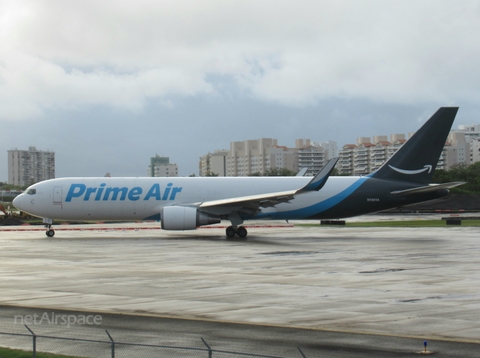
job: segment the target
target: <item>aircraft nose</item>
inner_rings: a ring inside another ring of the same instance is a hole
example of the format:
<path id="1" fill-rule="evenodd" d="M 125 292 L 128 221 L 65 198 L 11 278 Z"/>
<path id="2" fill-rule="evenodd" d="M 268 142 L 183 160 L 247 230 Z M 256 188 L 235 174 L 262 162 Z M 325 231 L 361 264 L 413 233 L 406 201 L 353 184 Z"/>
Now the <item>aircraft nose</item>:
<path id="1" fill-rule="evenodd" d="M 24 194 L 21 194 L 19 195 L 13 199 L 12 203 L 15 208 L 22 210 L 24 209 L 22 203 L 23 201 L 24 203 Z"/>

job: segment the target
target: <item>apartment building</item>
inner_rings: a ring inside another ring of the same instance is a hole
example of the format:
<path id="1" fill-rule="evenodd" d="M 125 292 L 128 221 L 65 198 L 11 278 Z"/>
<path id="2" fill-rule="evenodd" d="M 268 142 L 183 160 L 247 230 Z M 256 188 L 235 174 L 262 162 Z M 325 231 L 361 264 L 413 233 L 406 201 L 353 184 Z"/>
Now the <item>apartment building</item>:
<path id="1" fill-rule="evenodd" d="M 328 160 L 338 156 L 338 147 L 336 142 L 332 141 L 323 142 L 319 143 L 310 141 L 310 139 L 297 139 L 295 142 L 295 146 L 297 154 L 298 165 L 298 169 L 307 168 L 306 176 L 313 176 L 324 167 Z"/>
<path id="2" fill-rule="evenodd" d="M 375 136 L 371 141 L 369 137 L 363 137 L 357 138 L 357 143 L 344 145 L 339 153 L 340 159 L 337 165 L 340 175 L 366 175 L 376 170 L 406 142 L 405 135 L 401 134 L 392 134 L 389 141 L 386 136 Z M 453 131 L 449 135 L 447 141 L 437 164 L 437 168 L 447 170 L 456 164 L 463 163 L 468 165 L 476 161 L 480 161 L 480 136 L 468 136 L 465 132 Z"/>
<path id="3" fill-rule="evenodd" d="M 405 141 L 405 135 L 401 134 L 391 134 L 389 139 L 385 135 L 374 136 L 373 140 L 369 137 L 361 137 L 357 138 L 356 144 L 345 144 L 339 152 L 339 160 L 337 168 L 340 175 L 366 175 L 380 168 L 383 164 Z"/>
<path id="4" fill-rule="evenodd" d="M 470 163 L 480 162 L 480 137 L 478 138 L 474 138 L 470 143 Z"/>
<path id="5" fill-rule="evenodd" d="M 471 124 L 469 125 L 459 125 L 457 130 L 456 130 L 451 133 L 462 133 L 465 137 L 458 137 L 456 142 L 464 142 L 469 145 L 468 152 L 468 162 L 466 159 L 466 163 L 471 164 L 480 161 L 480 124 Z M 461 158 L 463 154 L 460 149 L 458 161 L 460 162 Z M 455 142 L 454 138 L 451 142 Z"/>
<path id="6" fill-rule="evenodd" d="M 277 139 L 267 138 L 262 138 L 257 140 L 236 141 L 230 143 L 230 150 L 226 159 L 226 176 L 247 176 L 258 172 L 263 173 L 272 167 L 271 162 L 272 158 L 270 154 L 273 148 L 277 146 Z"/>
<path id="7" fill-rule="evenodd" d="M 150 165 L 148 167 L 147 176 L 154 177 L 178 177 L 178 166 L 174 163 L 170 163 L 169 157 L 162 157 L 157 154 L 155 157 L 151 157 L 150 161 Z"/>
<path id="8" fill-rule="evenodd" d="M 442 152 L 441 160 L 437 167 L 439 169 L 448 169 L 457 164 L 463 163 L 469 166 L 472 162 L 471 143 L 463 132 L 457 132 L 455 131 L 450 133 L 448 137 L 447 142 Z"/>
<path id="9" fill-rule="evenodd" d="M 326 151 L 322 146 L 309 145 L 297 148 L 298 168 L 308 168 L 306 175 L 311 176 L 315 175 L 326 164 L 327 160 L 327 155 Z"/>
<path id="10" fill-rule="evenodd" d="M 35 146 L 31 146 L 26 150 L 20 150 L 16 149 L 12 150 L 8 150 L 8 183 L 13 185 L 22 186 L 30 185 L 41 181 L 55 178 L 55 152 L 47 151 L 37 150 Z"/>
<path id="11" fill-rule="evenodd" d="M 296 139 L 294 148 L 279 146 L 276 139 L 265 138 L 240 142 L 232 142 L 229 150 L 216 151 L 200 158 L 200 175 L 205 177 L 210 171 L 221 176 L 244 176 L 258 172 L 262 173 L 271 168 L 286 168 L 296 171 L 304 167 L 309 168 L 306 175 L 315 175 L 332 157 L 340 157 L 336 167 L 340 175 L 366 175 L 376 170 L 407 141 L 405 134 L 390 134 L 390 136 L 380 135 L 372 137 L 359 137 L 355 144 L 346 144 L 339 151 L 336 142 L 330 141 L 323 143 L 312 142 L 308 139 Z M 448 169 L 459 163 L 471 164 L 480 161 L 480 125 L 459 125 L 459 129 L 450 133 L 437 165 L 438 169 Z M 410 137 L 414 133 L 408 133 Z"/>
<path id="12" fill-rule="evenodd" d="M 256 173 L 263 173 L 270 169 L 281 168 L 285 168 L 296 172 L 303 167 L 310 168 L 306 175 L 314 175 L 323 167 L 330 158 L 329 154 L 336 154 L 338 151 L 336 143 L 332 141 L 326 142 L 324 147 L 320 144 L 312 142 L 308 139 L 297 139 L 293 148 L 279 145 L 277 139 L 269 138 L 263 138 L 255 140 L 250 140 L 234 142 L 230 142 L 230 150 L 218 150 L 200 157 L 199 168 L 199 172 L 200 176 L 206 176 L 210 173 L 214 173 L 220 176 L 247 176 Z"/>
<path id="13" fill-rule="evenodd" d="M 199 175 L 204 177 L 209 175 L 222 176 L 226 176 L 226 159 L 228 155 L 229 151 L 227 150 L 216 150 L 212 153 L 209 153 L 201 157 L 200 156 L 199 169 Z"/>

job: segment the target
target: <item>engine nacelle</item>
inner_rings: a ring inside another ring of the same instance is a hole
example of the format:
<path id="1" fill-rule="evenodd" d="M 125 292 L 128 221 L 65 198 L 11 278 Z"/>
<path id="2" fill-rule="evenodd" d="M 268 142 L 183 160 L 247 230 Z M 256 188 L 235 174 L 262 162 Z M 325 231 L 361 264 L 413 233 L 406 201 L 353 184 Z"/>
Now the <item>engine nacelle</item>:
<path id="1" fill-rule="evenodd" d="M 199 211 L 195 207 L 177 206 L 167 206 L 161 209 L 161 228 L 165 230 L 193 230 L 199 226 L 220 223 L 221 219 Z"/>

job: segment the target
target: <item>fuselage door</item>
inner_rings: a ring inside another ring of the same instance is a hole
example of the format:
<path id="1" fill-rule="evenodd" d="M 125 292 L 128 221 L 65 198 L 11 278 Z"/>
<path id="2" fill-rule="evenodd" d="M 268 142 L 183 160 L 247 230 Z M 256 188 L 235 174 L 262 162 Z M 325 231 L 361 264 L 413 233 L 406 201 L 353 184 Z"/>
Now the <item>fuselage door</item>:
<path id="1" fill-rule="evenodd" d="M 62 188 L 61 186 L 57 186 L 53 188 L 53 203 L 56 204 L 61 204 L 62 202 Z"/>

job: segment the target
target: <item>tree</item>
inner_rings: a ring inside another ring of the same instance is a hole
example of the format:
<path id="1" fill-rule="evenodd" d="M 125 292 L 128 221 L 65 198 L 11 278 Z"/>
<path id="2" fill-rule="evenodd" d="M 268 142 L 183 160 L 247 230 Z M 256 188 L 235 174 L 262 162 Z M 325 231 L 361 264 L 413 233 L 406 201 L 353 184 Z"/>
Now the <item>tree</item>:
<path id="1" fill-rule="evenodd" d="M 452 193 L 463 194 L 480 194 L 480 161 L 470 165 L 466 165 L 465 163 L 460 163 L 453 166 L 448 170 L 436 170 L 432 179 L 432 182 L 437 183 L 442 183 L 462 181 L 467 183 L 463 185 L 452 189 Z"/>
<path id="2" fill-rule="evenodd" d="M 23 190 L 27 187 L 16 186 L 11 184 L 9 184 L 5 182 L 0 182 L 0 190 Z"/>

